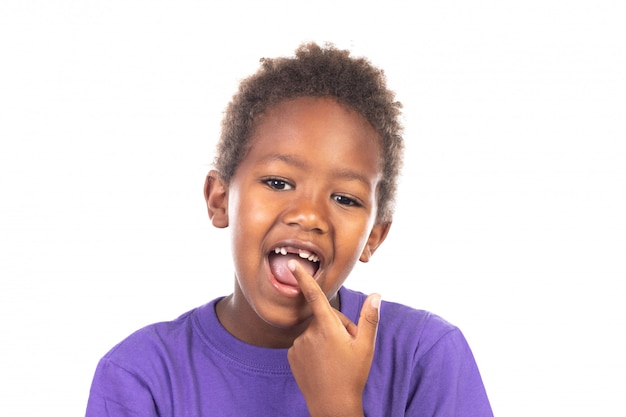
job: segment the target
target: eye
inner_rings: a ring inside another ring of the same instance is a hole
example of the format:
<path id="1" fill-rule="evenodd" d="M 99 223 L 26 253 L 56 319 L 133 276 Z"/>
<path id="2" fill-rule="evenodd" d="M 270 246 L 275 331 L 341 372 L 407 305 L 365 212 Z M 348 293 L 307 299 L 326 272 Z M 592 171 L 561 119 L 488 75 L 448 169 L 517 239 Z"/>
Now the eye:
<path id="1" fill-rule="evenodd" d="M 360 207 L 361 205 L 358 201 L 352 198 L 342 195 L 335 195 L 331 198 L 335 201 L 341 205 L 348 206 L 353 206 Z"/>
<path id="2" fill-rule="evenodd" d="M 288 190 L 293 189 L 292 185 L 286 181 L 278 178 L 270 178 L 263 181 L 271 188 L 277 190 Z"/>

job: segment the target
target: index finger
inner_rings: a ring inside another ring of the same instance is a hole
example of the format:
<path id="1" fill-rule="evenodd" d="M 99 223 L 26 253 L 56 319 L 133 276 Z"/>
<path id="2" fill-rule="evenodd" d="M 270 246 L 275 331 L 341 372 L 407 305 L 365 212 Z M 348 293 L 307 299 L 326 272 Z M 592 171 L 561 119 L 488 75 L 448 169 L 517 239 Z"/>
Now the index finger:
<path id="1" fill-rule="evenodd" d="M 310 305 L 314 315 L 318 317 L 329 317 L 331 314 L 336 320 L 337 318 L 329 301 L 319 285 L 311 275 L 296 261 L 290 260 L 287 265 L 299 284 L 300 289 L 306 301 Z"/>

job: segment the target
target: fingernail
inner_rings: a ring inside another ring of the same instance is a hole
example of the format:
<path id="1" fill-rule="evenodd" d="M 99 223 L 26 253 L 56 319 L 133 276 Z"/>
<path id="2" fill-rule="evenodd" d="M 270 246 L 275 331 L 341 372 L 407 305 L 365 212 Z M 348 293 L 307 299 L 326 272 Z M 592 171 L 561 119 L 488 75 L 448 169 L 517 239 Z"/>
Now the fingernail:
<path id="1" fill-rule="evenodd" d="M 370 303 L 373 308 L 377 309 L 380 307 L 381 299 L 381 295 L 379 294 L 374 294 L 370 299 Z"/>
<path id="2" fill-rule="evenodd" d="M 294 272 L 296 269 L 296 261 L 293 260 L 293 259 L 288 261 L 287 265 L 290 271 Z"/>

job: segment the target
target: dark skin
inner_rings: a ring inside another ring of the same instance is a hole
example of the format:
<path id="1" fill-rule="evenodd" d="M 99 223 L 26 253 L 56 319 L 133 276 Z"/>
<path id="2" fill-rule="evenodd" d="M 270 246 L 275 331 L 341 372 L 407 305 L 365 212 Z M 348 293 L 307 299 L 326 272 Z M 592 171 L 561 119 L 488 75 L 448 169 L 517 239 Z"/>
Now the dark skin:
<path id="1" fill-rule="evenodd" d="M 362 397 L 374 354 L 378 319 L 379 295 L 371 295 L 364 304 L 357 325 L 338 311 L 338 292 L 357 261 L 366 262 L 387 236 L 390 224 L 377 222 L 377 190 L 382 174 L 380 163 L 380 137 L 361 115 L 331 99 L 302 97 L 275 105 L 260 116 L 251 138 L 251 147 L 228 184 L 213 170 L 207 177 L 205 192 L 209 214 L 214 226 L 231 228 L 235 275 L 235 290 L 217 304 L 216 311 L 221 324 L 234 336 L 253 345 L 275 348 L 288 348 L 288 360 L 297 383 L 305 399 L 311 416 L 363 416 Z M 284 258 L 294 279 L 278 278 L 269 261 L 275 250 L 286 247 L 292 253 L 310 253 L 319 258 L 313 276 L 304 269 L 298 256 Z"/>
<path id="2" fill-rule="evenodd" d="M 371 295 L 365 300 L 357 326 L 337 310 L 333 309 L 314 279 L 298 264 L 294 262 L 289 265 L 298 281 L 304 297 L 313 310 L 313 317 L 308 327 L 294 342 L 288 353 L 289 362 L 299 387 L 305 397 L 311 416 L 363 416 L 362 395 L 372 362 L 379 319 L 380 296 L 376 294 Z"/>

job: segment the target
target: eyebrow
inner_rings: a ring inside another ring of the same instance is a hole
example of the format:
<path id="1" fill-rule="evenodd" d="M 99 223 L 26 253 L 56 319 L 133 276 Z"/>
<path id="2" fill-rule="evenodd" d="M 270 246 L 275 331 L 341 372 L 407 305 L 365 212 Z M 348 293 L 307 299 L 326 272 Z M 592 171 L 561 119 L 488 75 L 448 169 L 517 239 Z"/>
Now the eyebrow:
<path id="1" fill-rule="evenodd" d="M 275 161 L 281 161 L 292 166 L 303 169 L 308 168 L 309 165 L 303 160 L 295 155 L 274 153 L 262 159 L 264 161 L 270 162 Z M 370 186 L 370 182 L 364 175 L 352 170 L 341 168 L 332 171 L 332 175 L 346 180 L 355 180 L 361 182 L 369 187 Z"/>
<path id="2" fill-rule="evenodd" d="M 273 153 L 268 155 L 262 159 L 263 162 L 281 161 L 290 165 L 300 168 L 304 168 L 308 165 L 302 159 L 294 155 L 286 154 Z"/>

